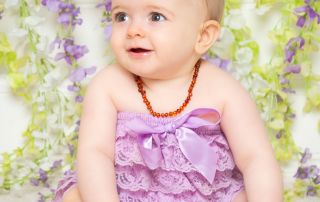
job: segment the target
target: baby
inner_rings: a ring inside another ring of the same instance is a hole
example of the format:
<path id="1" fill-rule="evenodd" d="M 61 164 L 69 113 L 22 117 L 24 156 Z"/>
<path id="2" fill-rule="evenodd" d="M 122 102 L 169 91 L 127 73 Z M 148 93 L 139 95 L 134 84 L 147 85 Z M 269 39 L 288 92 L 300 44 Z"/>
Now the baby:
<path id="1" fill-rule="evenodd" d="M 87 90 L 81 120 L 77 158 L 77 174 L 72 173 L 61 182 L 57 191 L 55 201 L 114 202 L 145 201 L 170 202 L 204 202 L 208 201 L 223 202 L 243 202 L 247 201 L 258 202 L 282 202 L 282 181 L 279 167 L 275 158 L 262 121 L 254 103 L 241 85 L 228 74 L 215 66 L 201 59 L 218 38 L 220 29 L 219 22 L 223 12 L 224 0 L 112 0 L 112 34 L 110 42 L 116 59 L 116 63 L 100 71 L 91 82 Z"/>

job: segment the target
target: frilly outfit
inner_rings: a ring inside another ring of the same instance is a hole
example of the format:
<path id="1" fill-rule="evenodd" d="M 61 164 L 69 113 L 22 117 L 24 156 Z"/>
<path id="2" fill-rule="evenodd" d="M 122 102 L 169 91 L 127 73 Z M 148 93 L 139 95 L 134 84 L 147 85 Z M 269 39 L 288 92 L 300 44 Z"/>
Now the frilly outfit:
<path id="1" fill-rule="evenodd" d="M 220 127 L 220 115 L 215 109 L 201 108 L 184 114 L 180 116 L 171 118 L 156 118 L 148 114 L 131 112 L 119 112 L 118 115 L 115 146 L 115 170 L 118 194 L 121 202 L 230 202 L 236 194 L 244 189 L 243 179 L 241 174 L 234 162 L 231 151 L 229 147 L 226 139 Z M 54 202 L 60 202 L 64 193 L 77 182 L 75 172 L 68 172 L 60 182 L 56 191 Z"/>

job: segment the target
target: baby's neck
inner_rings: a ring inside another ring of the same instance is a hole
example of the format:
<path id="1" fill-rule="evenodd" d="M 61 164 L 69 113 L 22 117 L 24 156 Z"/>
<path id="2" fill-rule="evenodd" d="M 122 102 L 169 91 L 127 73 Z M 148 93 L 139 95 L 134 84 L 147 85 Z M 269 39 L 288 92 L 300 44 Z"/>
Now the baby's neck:
<path id="1" fill-rule="evenodd" d="M 187 72 L 183 74 L 168 78 L 159 79 L 141 78 L 141 79 L 143 82 L 144 88 L 148 91 L 153 92 L 157 92 L 161 93 L 163 91 L 167 91 L 165 92 L 172 91 L 174 92 L 186 89 L 186 87 L 188 87 L 192 79 L 193 74 L 193 70 L 189 72 Z"/>

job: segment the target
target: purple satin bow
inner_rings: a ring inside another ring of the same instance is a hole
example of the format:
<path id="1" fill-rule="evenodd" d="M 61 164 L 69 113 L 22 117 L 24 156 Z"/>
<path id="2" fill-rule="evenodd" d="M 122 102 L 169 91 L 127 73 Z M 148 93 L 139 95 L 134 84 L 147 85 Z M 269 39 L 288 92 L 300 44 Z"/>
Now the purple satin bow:
<path id="1" fill-rule="evenodd" d="M 161 142 L 167 133 L 174 133 L 178 141 L 180 149 L 185 156 L 200 173 L 212 184 L 216 170 L 216 165 L 218 157 L 215 148 L 210 146 L 208 142 L 197 134 L 192 130 L 203 126 L 210 127 L 216 127 L 220 121 L 220 115 L 216 110 L 212 109 L 203 108 L 201 109 L 197 109 L 178 117 L 169 123 L 155 128 L 153 128 L 140 119 L 134 119 L 128 123 L 128 127 L 135 133 L 138 134 L 138 143 L 141 154 L 145 163 L 150 169 L 157 169 L 161 164 L 163 157 L 161 150 Z M 210 113 L 214 113 L 219 115 L 219 119 L 217 122 L 213 123 L 199 117 L 201 115 L 207 114 Z"/>

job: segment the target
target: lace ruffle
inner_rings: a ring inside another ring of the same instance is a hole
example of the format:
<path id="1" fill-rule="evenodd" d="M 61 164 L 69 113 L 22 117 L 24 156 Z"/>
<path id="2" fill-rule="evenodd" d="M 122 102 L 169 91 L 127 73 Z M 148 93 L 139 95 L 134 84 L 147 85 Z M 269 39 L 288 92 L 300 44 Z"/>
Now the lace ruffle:
<path id="1" fill-rule="evenodd" d="M 163 164 L 161 165 L 161 169 L 171 171 L 169 170 L 174 170 L 182 172 L 187 172 L 196 171 L 196 170 L 183 154 L 179 148 L 177 141 L 174 137 L 174 134 L 167 134 L 166 138 L 163 143 L 162 148 L 162 152 L 164 160 Z M 141 165 L 145 165 L 141 156 L 140 153 L 137 142 L 136 137 L 128 134 L 128 135 L 117 138 L 116 145 L 115 160 L 116 164 L 123 166 Z M 217 170 L 222 171 L 229 169 L 233 169 L 235 166 L 231 152 L 227 146 L 226 141 L 221 133 L 216 135 L 216 137 L 211 137 L 211 145 L 217 149 L 216 151 L 218 155 Z"/>
<path id="2" fill-rule="evenodd" d="M 59 181 L 57 189 L 55 191 L 55 196 L 52 202 L 62 202 L 63 197 L 64 193 L 65 193 L 73 186 L 77 183 L 76 174 L 76 172 L 74 171 L 68 171 L 64 173 L 64 177 L 63 179 Z"/>
<path id="3" fill-rule="evenodd" d="M 149 192 L 143 191 L 138 191 L 134 192 L 119 188 L 118 187 L 119 197 L 121 202 L 210 202 L 230 202 L 235 197 L 237 193 L 241 192 L 243 189 L 243 184 L 236 181 L 233 185 L 226 188 L 221 189 L 209 196 L 204 196 L 197 192 L 188 191 L 177 194 L 166 194 L 161 192 L 147 191 Z"/>
<path id="4" fill-rule="evenodd" d="M 241 184 L 241 177 L 237 171 L 229 170 L 221 172 L 219 170 L 216 174 L 214 181 L 212 185 L 200 174 L 196 172 L 192 172 L 186 173 L 174 171 L 168 171 L 160 169 L 153 170 L 149 170 L 148 168 L 138 165 L 136 166 L 125 166 L 127 167 L 117 166 L 116 169 L 116 174 L 117 184 L 119 188 L 133 192 L 138 191 L 148 191 L 159 192 L 167 194 L 180 194 L 186 192 L 192 192 L 199 191 L 202 195 L 209 196 L 216 192 L 219 192 L 219 190 L 228 188 L 236 184 Z"/>

